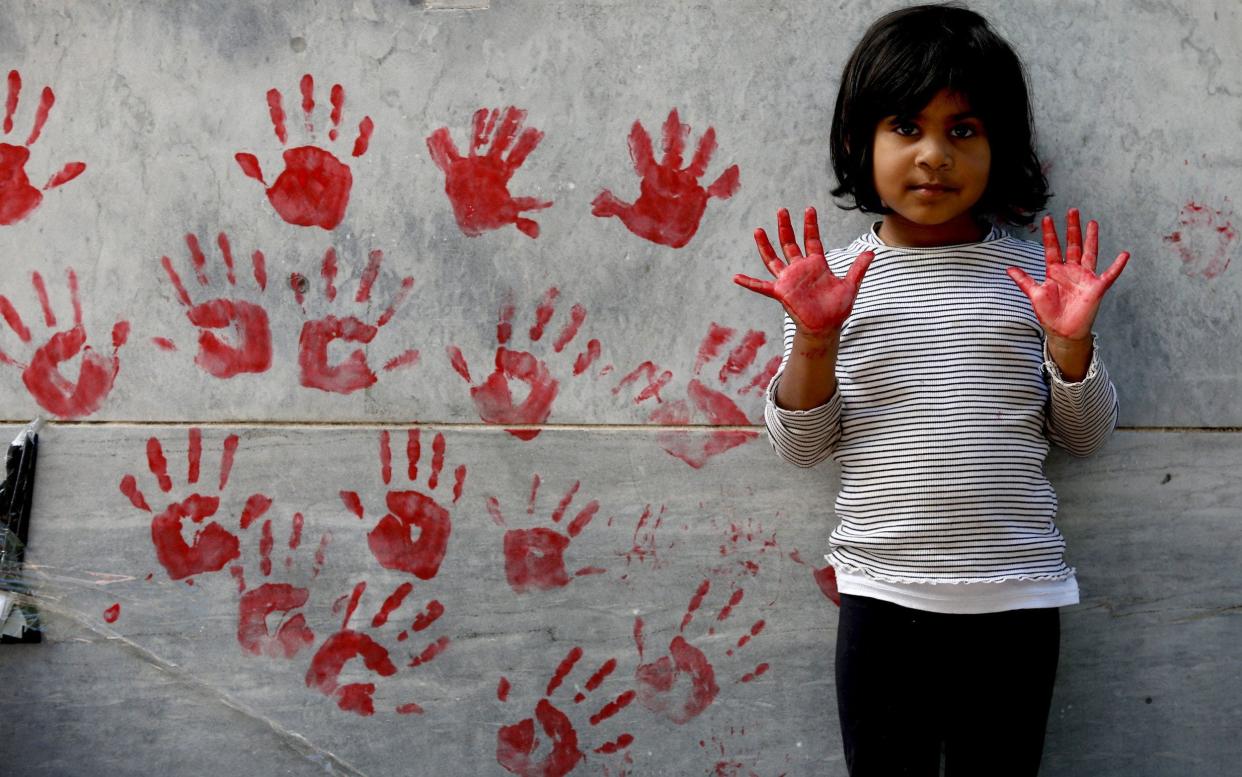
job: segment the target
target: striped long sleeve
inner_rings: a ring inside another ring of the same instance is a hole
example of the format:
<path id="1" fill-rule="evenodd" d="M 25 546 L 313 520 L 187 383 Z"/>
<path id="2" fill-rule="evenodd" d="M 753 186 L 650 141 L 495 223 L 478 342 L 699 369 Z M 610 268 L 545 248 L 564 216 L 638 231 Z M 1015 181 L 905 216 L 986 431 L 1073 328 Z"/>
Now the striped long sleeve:
<path id="1" fill-rule="evenodd" d="M 832 458 L 840 467 L 841 488 L 834 506 L 839 523 L 829 539 L 833 566 L 895 583 L 1062 580 L 1073 573 L 1063 559 L 1065 543 L 1054 522 L 1058 500 L 1042 469 L 1052 441 L 1076 455 L 1087 455 L 1102 446 L 1116 421 L 1117 397 L 1096 348 L 1087 377 L 1079 383 L 1066 383 L 1045 352 L 1042 330 L 1027 299 L 1004 271 L 1017 265 L 1038 281 L 1044 277 L 1043 246 L 992 231 L 981 243 L 931 248 L 886 247 L 872 232 L 826 256 L 833 273 L 843 275 L 856 255 L 867 248 L 877 253 L 841 333 L 834 396 L 823 406 L 799 412 L 778 407 L 774 399 L 782 371 L 769 383 L 765 419 L 771 443 L 783 458 L 804 467 Z M 786 360 L 791 349 L 794 327 L 787 317 L 785 329 Z"/>

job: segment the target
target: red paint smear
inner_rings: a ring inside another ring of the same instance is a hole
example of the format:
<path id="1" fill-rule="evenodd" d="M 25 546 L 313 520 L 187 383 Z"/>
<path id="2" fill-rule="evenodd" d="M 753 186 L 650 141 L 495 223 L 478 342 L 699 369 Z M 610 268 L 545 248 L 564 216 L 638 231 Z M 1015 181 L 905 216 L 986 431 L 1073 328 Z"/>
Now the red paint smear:
<path id="1" fill-rule="evenodd" d="M 303 386 L 333 393 L 348 394 L 374 385 L 379 379 L 369 368 L 364 350 L 355 349 L 339 364 L 330 364 L 328 351 L 331 343 L 336 340 L 369 344 L 378 332 L 378 328 L 351 316 L 339 319 L 330 315 L 318 320 L 305 322 L 300 335 L 298 360 L 301 374 L 300 382 Z"/>
<path id="2" fill-rule="evenodd" d="M 287 614 L 305 605 L 309 597 L 307 590 L 283 583 L 266 583 L 257 588 L 242 594 L 239 605 L 239 616 L 237 639 L 243 650 L 254 655 L 266 655 L 271 657 L 292 658 L 301 650 L 313 644 L 315 637 L 301 612 L 286 620 L 281 621 L 273 633 L 269 628 L 267 620 L 272 613 Z"/>
<path id="3" fill-rule="evenodd" d="M 253 522 L 264 515 L 270 507 L 274 500 L 257 493 L 250 496 L 245 503 L 240 520 L 240 526 L 243 530 L 248 529 Z"/>
<path id="4" fill-rule="evenodd" d="M 619 712 L 630 704 L 636 697 L 636 692 L 632 690 L 627 690 L 601 708 L 600 710 L 589 718 L 590 725 L 597 725 L 601 722 L 614 716 Z"/>
<path id="5" fill-rule="evenodd" d="M 104 612 L 103 616 L 105 621 L 110 624 L 116 622 L 119 617 L 121 608 L 119 603 L 115 603 L 107 608 Z"/>
<path id="6" fill-rule="evenodd" d="M 191 256 L 191 263 L 196 275 L 197 279 L 201 286 L 209 286 L 210 284 L 205 272 L 205 267 L 206 259 L 195 234 L 190 233 L 185 236 L 186 243 Z"/>
<path id="7" fill-rule="evenodd" d="M 227 484 L 233 464 L 235 455 L 239 442 L 239 437 L 235 434 L 230 434 L 224 439 L 218 490 L 223 490 Z"/>
<path id="8" fill-rule="evenodd" d="M 568 342 L 570 342 L 576 335 L 586 317 L 586 312 L 582 305 L 578 304 L 574 304 L 571 309 L 571 320 L 567 322 L 553 343 L 553 349 L 555 353 L 560 353 Z"/>
<path id="9" fill-rule="evenodd" d="M 431 600 L 427 605 L 424 611 L 416 615 L 412 623 L 411 628 L 414 632 L 419 632 L 426 629 L 442 616 L 445 610 L 442 604 L 437 600 Z"/>
<path id="10" fill-rule="evenodd" d="M 270 368 L 272 357 L 271 333 L 267 313 L 262 307 L 245 301 L 217 298 L 192 306 L 186 313 L 188 320 L 199 328 L 199 349 L 194 362 L 206 372 L 214 377 L 225 379 L 244 373 L 261 373 Z M 238 344 L 233 345 L 216 336 L 212 329 L 232 329 Z"/>
<path id="11" fill-rule="evenodd" d="M 445 439 L 442 433 L 437 433 L 433 440 L 432 448 L 433 454 L 431 471 L 428 481 L 429 488 L 434 489 L 438 487 L 438 479 L 443 469 L 445 449 Z"/>
<path id="12" fill-rule="evenodd" d="M 1183 208 L 1178 220 L 1185 231 L 1179 230 L 1164 237 L 1164 241 L 1175 245 L 1183 264 L 1183 274 L 1211 279 L 1217 277 L 1226 270 L 1230 262 L 1232 245 L 1237 239 L 1237 231 L 1228 219 L 1233 213 L 1211 208 L 1202 204 L 1190 202 Z M 1185 244 L 1190 237 L 1195 245 Z"/>
<path id="13" fill-rule="evenodd" d="M 282 145 L 287 143 L 287 134 L 285 126 L 285 116 L 282 104 L 282 96 L 278 89 L 272 88 L 267 93 L 267 100 L 271 121 L 276 135 Z"/>
<path id="14" fill-rule="evenodd" d="M 391 482 L 392 470 L 392 458 L 390 442 L 390 435 L 388 431 L 384 429 L 379 436 L 379 457 L 381 465 L 381 476 L 383 481 L 386 485 Z"/>
<path id="15" fill-rule="evenodd" d="M 540 476 L 537 473 L 532 476 L 532 480 L 529 494 L 527 510 L 527 515 L 533 515 L 537 495 L 541 482 Z M 577 484 L 575 483 L 574 489 Z"/>
<path id="16" fill-rule="evenodd" d="M 37 270 L 32 273 L 32 285 L 36 292 L 43 314 L 46 326 L 50 328 L 55 326 L 57 322 L 51 307 L 47 291 L 42 276 Z"/>
<path id="17" fill-rule="evenodd" d="M 330 246 L 326 251 L 322 262 L 321 273 L 325 286 L 325 296 L 330 301 L 334 301 L 337 294 L 337 290 L 335 286 L 335 280 L 338 270 L 336 250 Z"/>
<path id="18" fill-rule="evenodd" d="M 167 463 L 161 444 L 157 438 L 152 437 L 147 440 L 146 450 L 149 470 L 156 476 L 160 489 L 166 493 L 170 492 L 172 487 L 171 479 L 167 473 Z"/>
<path id="19" fill-rule="evenodd" d="M 245 579 L 243 566 L 239 565 L 232 565 L 229 569 L 231 575 L 234 579 L 238 587 L 238 594 L 245 592 L 247 585 Z"/>
<path id="20" fill-rule="evenodd" d="M 413 590 L 413 584 L 409 582 L 404 582 L 395 589 L 386 599 L 382 605 L 380 611 L 372 618 L 372 628 L 378 628 L 384 625 L 388 620 L 390 614 L 402 604 L 404 600 Z"/>
<path id="21" fill-rule="evenodd" d="M 27 343 L 31 341 L 31 333 L 10 301 L 7 297 L 0 295 L 0 313 L 8 325 L 21 340 L 22 342 Z"/>
<path id="22" fill-rule="evenodd" d="M 545 696 L 550 697 L 563 681 L 583 655 L 582 647 L 574 646 L 568 653 L 558 666 L 549 682 L 545 691 Z"/>
<path id="23" fill-rule="evenodd" d="M 770 664 L 764 663 L 758 665 L 754 671 L 743 676 L 739 682 L 748 683 L 767 672 Z"/>
<path id="24" fill-rule="evenodd" d="M 497 342 L 502 345 L 508 342 L 512 333 L 512 322 L 515 312 L 515 306 L 511 303 L 506 303 L 501 306 L 498 317 L 497 330 Z"/>
<path id="25" fill-rule="evenodd" d="M 471 396 L 483 421 L 494 424 L 540 424 L 547 420 L 560 383 L 550 374 L 546 365 L 531 354 L 523 351 L 513 351 L 501 346 L 496 351 L 496 368 L 484 383 L 471 388 Z M 515 405 L 510 390 L 510 381 L 525 383 L 530 389 L 522 404 Z M 540 433 L 540 429 L 508 430 L 509 434 L 526 441 L 532 440 Z"/>
<path id="26" fill-rule="evenodd" d="M 252 256 L 253 274 L 257 284 L 262 291 L 266 291 L 267 279 L 266 262 L 264 256 L 260 250 L 255 250 Z"/>
<path id="27" fill-rule="evenodd" d="M 234 157 L 240 167 L 245 175 L 260 182 L 266 186 L 266 182 L 262 173 L 260 164 L 255 156 L 249 153 L 239 152 Z"/>
<path id="28" fill-rule="evenodd" d="M 698 375 L 706 363 L 717 358 L 721 350 L 733 337 L 737 333 L 733 329 L 711 322 L 708 333 L 700 344 L 693 370 L 694 375 Z"/>
<path id="29" fill-rule="evenodd" d="M 433 643 L 427 646 L 419 655 L 415 657 L 409 662 L 408 666 L 413 667 L 417 667 L 432 660 L 444 652 L 449 646 L 452 640 L 447 636 L 442 636 Z"/>
<path id="30" fill-rule="evenodd" d="M 396 709 L 397 714 L 423 714 L 424 710 L 421 706 L 413 702 L 398 706 Z"/>
<path id="31" fill-rule="evenodd" d="M 719 691 L 712 666 L 701 651 L 679 635 L 674 637 L 669 647 L 670 656 L 665 656 L 650 664 L 641 664 L 636 671 L 639 701 L 648 710 L 663 715 L 676 724 L 683 724 L 696 717 L 712 704 Z"/>
<path id="32" fill-rule="evenodd" d="M 575 481 L 563 496 L 558 504 L 551 517 L 553 522 L 560 522 L 568 506 L 576 494 L 580 486 L 580 481 Z"/>
<path id="33" fill-rule="evenodd" d="M 493 136 L 499 114 L 498 110 L 480 109 L 473 116 L 474 129 L 468 156 L 462 157 L 446 127 L 438 128 L 426 140 L 433 161 L 446 177 L 445 190 L 462 233 L 471 237 L 511 224 L 533 239 L 539 236 L 539 223 L 522 215 L 524 211 L 548 208 L 553 203 L 530 197 L 513 197 L 508 190 L 508 181 L 542 139 L 543 133 L 533 128 L 518 131 L 526 116 L 526 112 L 511 106 L 506 108 L 499 127 Z M 479 152 L 490 136 L 492 148 L 483 155 Z M 502 155 L 513 144 L 507 158 Z"/>
<path id="34" fill-rule="evenodd" d="M 554 304 L 559 296 L 559 290 L 551 286 L 545 293 L 544 297 L 536 307 L 536 320 L 528 332 L 531 342 L 541 340 L 544 329 L 554 313 Z"/>
<path id="35" fill-rule="evenodd" d="M 586 527 L 597 513 L 600 506 L 597 500 L 591 500 L 570 523 L 567 528 L 567 532 L 571 538 L 577 537 Z"/>
<path id="36" fill-rule="evenodd" d="M 135 508 L 150 512 L 151 510 L 143 495 L 137 486 L 136 480 L 133 475 L 125 475 L 122 479 L 120 485 L 120 490 L 129 500 Z"/>
<path id="37" fill-rule="evenodd" d="M 280 217 L 288 223 L 300 226 L 316 226 L 329 231 L 340 224 L 347 208 L 352 182 L 352 174 L 349 167 L 326 150 L 313 146 L 302 146 L 285 150 L 283 154 L 285 168 L 266 192 L 269 201 Z M 250 174 L 250 169 L 243 163 L 243 170 Z"/>
<path id="38" fill-rule="evenodd" d="M 37 142 L 55 100 L 53 91 L 48 87 L 45 86 L 41 93 L 40 102 L 36 111 L 36 116 L 32 130 L 25 143 L 26 147 L 32 145 Z"/>
<path id="39" fill-rule="evenodd" d="M 414 491 L 395 491 L 387 493 L 386 502 L 389 511 L 368 534 L 368 544 L 375 558 L 384 568 L 406 572 L 424 580 L 435 576 L 445 555 L 451 530 L 450 513 L 429 496 Z M 412 534 L 416 528 L 419 532 L 416 540 Z"/>
<path id="40" fill-rule="evenodd" d="M 61 170 L 51 176 L 42 189 L 49 190 L 58 187 L 73 180 L 84 172 L 86 168 L 85 164 L 79 161 L 66 163 Z"/>
<path id="41" fill-rule="evenodd" d="M 692 620 L 694 612 L 701 606 L 703 600 L 711 588 L 709 580 L 704 580 L 698 587 L 689 604 L 678 631 L 683 632 Z"/>
<path id="42" fill-rule="evenodd" d="M 313 86 L 313 77 L 309 74 L 304 74 L 300 82 L 300 87 L 302 95 L 302 108 L 305 115 L 305 125 L 308 133 L 313 133 L 313 125 L 311 119 L 311 115 L 314 107 Z"/>
<path id="43" fill-rule="evenodd" d="M 452 367 L 462 378 L 468 382 L 472 381 L 465 358 L 459 348 L 455 346 L 447 346 L 446 351 Z"/>
<path id="44" fill-rule="evenodd" d="M 12 70 L 8 73 L 7 80 L 7 88 L 6 109 L 3 127 L 4 134 L 11 132 L 13 125 L 12 118 L 17 108 L 21 87 L 21 79 L 18 70 Z"/>
<path id="45" fill-rule="evenodd" d="M 515 592 L 522 593 L 534 590 L 549 590 L 567 585 L 570 579 L 566 570 L 563 556 L 570 543 L 569 537 L 543 526 L 527 529 L 506 531 L 503 539 L 506 579 Z"/>
<path id="46" fill-rule="evenodd" d="M 644 654 L 645 643 L 643 635 L 644 621 L 641 616 L 636 616 L 633 631 L 633 635 L 640 662 Z"/>
<path id="47" fill-rule="evenodd" d="M 364 509 L 359 496 L 356 492 L 348 491 L 340 491 L 339 494 L 345 507 L 359 519 L 364 518 Z"/>
<path id="48" fill-rule="evenodd" d="M 507 701 L 511 686 L 510 682 L 506 678 L 502 676 L 499 681 L 497 689 L 497 697 L 499 701 L 503 702 Z"/>
<path id="49" fill-rule="evenodd" d="M 775 375 L 779 368 L 782 357 L 778 355 L 771 358 L 762 370 L 738 393 L 745 394 L 758 390 L 765 390 Z"/>
<path id="50" fill-rule="evenodd" d="M 577 570 L 574 574 L 575 577 L 587 576 L 605 574 L 607 573 L 607 569 L 600 567 L 588 566 Z"/>
<path id="51" fill-rule="evenodd" d="M 406 454 L 407 458 L 407 475 L 409 480 L 413 481 L 417 479 L 418 463 L 421 456 L 420 430 L 413 428 L 407 430 Z"/>
<path id="52" fill-rule="evenodd" d="M 748 634 L 743 635 L 737 642 L 737 647 L 740 648 L 747 644 L 751 638 L 760 634 L 765 626 L 765 621 L 762 619 L 753 624 Z"/>
<path id="53" fill-rule="evenodd" d="M 292 518 L 292 529 L 288 545 L 291 550 L 295 550 L 299 547 L 303 530 L 304 520 L 303 514 L 299 512 L 295 512 Z"/>
<path id="54" fill-rule="evenodd" d="M 409 349 L 385 363 L 383 369 L 386 371 L 392 371 L 404 367 L 409 367 L 416 364 L 420 355 L 418 349 Z"/>
<path id="55" fill-rule="evenodd" d="M 371 118 L 368 116 L 363 118 L 359 125 L 359 133 L 355 141 L 351 154 L 354 157 L 361 157 L 368 151 L 369 144 L 374 128 L 374 124 Z"/>
<path id="56" fill-rule="evenodd" d="M 596 690 L 606 678 L 610 676 L 615 670 L 617 663 L 616 658 L 610 658 L 590 677 L 585 685 L 586 690 L 589 692 Z"/>
<path id="57" fill-rule="evenodd" d="M 272 532 L 271 521 L 268 520 L 263 523 L 259 545 L 261 562 L 261 571 L 264 576 L 270 576 L 272 567 L 272 564 L 270 556 L 274 543 Z"/>
<path id="58" fill-rule="evenodd" d="M 194 427 L 189 430 L 188 463 L 187 483 L 197 483 L 200 475 L 200 467 L 202 448 L 202 438 L 201 429 Z"/>
<path id="59" fill-rule="evenodd" d="M 836 577 L 834 567 L 827 566 L 814 572 L 814 579 L 819 588 L 826 598 L 833 602 L 836 606 L 840 607 L 840 595 L 838 590 Z"/>
<path id="60" fill-rule="evenodd" d="M 366 588 L 366 584 L 364 581 L 356 584 L 349 595 L 348 602 L 343 620 L 343 629 L 347 626 L 358 606 L 360 599 Z"/>
<path id="61" fill-rule="evenodd" d="M 696 469 L 701 467 L 711 458 L 758 437 L 758 432 L 746 430 L 724 430 L 707 433 L 694 433 L 684 430 L 660 431 L 656 437 L 665 451 Z M 688 383 L 687 392 L 698 414 L 703 417 L 712 425 L 749 425 L 750 421 L 729 397 L 705 386 L 695 378 Z M 652 421 L 665 425 L 683 425 L 690 422 L 690 411 L 684 402 L 679 401 L 667 404 L 653 411 L 650 417 Z"/>
<path id="62" fill-rule="evenodd" d="M 504 527 L 507 525 L 504 519 L 499 505 L 499 501 L 494 497 L 487 497 L 485 501 L 485 505 L 493 521 L 497 526 Z M 124 483 L 122 487 L 124 490 Z"/>
<path id="63" fill-rule="evenodd" d="M 192 543 L 187 543 L 182 535 L 183 522 L 187 519 L 198 524 L 215 514 L 219 506 L 219 498 L 193 494 L 180 502 L 173 504 L 152 520 L 151 534 L 157 558 L 173 580 L 182 579 L 195 574 L 220 570 L 240 555 L 238 538 L 215 522 L 211 522 L 195 533 Z"/>
<path id="64" fill-rule="evenodd" d="M 175 270 L 169 257 L 164 255 L 161 259 L 161 263 L 175 290 L 181 303 L 186 306 L 191 306 L 191 299 L 188 294 L 179 275 Z"/>
<path id="65" fill-rule="evenodd" d="M 719 374 L 719 378 L 722 383 L 727 381 L 731 375 L 739 375 L 751 366 L 755 360 L 759 349 L 766 344 L 766 336 L 762 331 L 750 330 L 743 337 L 742 342 L 731 351 Z"/>
<path id="66" fill-rule="evenodd" d="M 699 183 L 716 148 L 715 131 L 710 126 L 701 138 L 691 164 L 682 170 L 682 155 L 688 126 L 682 125 L 674 108 L 664 126 L 664 157 L 662 163 L 655 160 L 651 139 L 641 122 L 636 121 L 631 128 L 629 147 L 636 171 L 641 178 L 639 198 L 632 204 L 620 200 L 608 189 L 602 190 L 592 203 L 593 216 L 619 218 L 631 232 L 651 242 L 676 248 L 686 245 L 696 233 L 710 197 L 728 199 L 740 188 L 739 171 L 736 165 L 731 166 L 705 188 Z"/>
<path id="67" fill-rule="evenodd" d="M 315 567 L 313 576 L 317 576 L 321 567 L 324 563 L 326 558 L 326 551 L 332 536 L 330 533 L 325 533 L 321 538 L 320 543 L 315 554 Z"/>
<path id="68" fill-rule="evenodd" d="M 413 287 L 414 283 L 413 277 L 407 276 L 402 281 L 398 292 L 394 297 L 390 305 L 386 308 L 377 321 L 376 326 L 381 328 L 388 323 L 394 316 L 396 311 L 409 295 Z"/>
<path id="69" fill-rule="evenodd" d="M 742 601 L 744 594 L 743 589 L 736 589 L 732 594 L 727 604 L 721 610 L 717 617 L 718 622 L 726 620 L 731 613 L 733 608 Z"/>
<path id="70" fill-rule="evenodd" d="M 332 126 L 329 133 L 329 140 L 336 141 L 338 134 L 338 128 L 341 121 L 345 95 L 344 90 L 340 84 L 335 84 L 331 87 L 330 94 L 330 103 L 332 107 L 330 117 Z"/>
<path id="71" fill-rule="evenodd" d="M 607 743 L 595 749 L 593 752 L 600 754 L 613 754 L 630 746 L 635 738 L 630 734 L 624 733 L 615 740 Z"/>
<path id="72" fill-rule="evenodd" d="M 221 251 L 226 268 L 226 279 L 231 287 L 236 285 L 234 262 L 230 244 L 225 233 L 219 232 L 217 239 L 217 244 Z"/>
<path id="73" fill-rule="evenodd" d="M 637 381 L 640 376 L 645 376 L 649 383 L 635 397 L 636 404 L 653 397 L 659 402 L 663 401 L 659 394 L 660 390 L 666 386 L 673 376 L 671 371 L 665 370 L 657 376 L 656 371 L 660 368 L 651 361 L 646 361 L 641 364 L 623 378 L 613 390 L 614 395 L 619 394 L 622 389 L 629 384 Z"/>
<path id="74" fill-rule="evenodd" d="M 579 353 L 575 360 L 573 370 L 573 375 L 579 375 L 586 371 L 593 362 L 600 357 L 601 345 L 599 340 L 594 338 L 588 341 L 586 351 Z"/>
<path id="75" fill-rule="evenodd" d="M 338 705 L 342 710 L 354 712 L 367 717 L 374 713 L 372 697 L 375 688 L 374 684 L 355 684 L 339 687 L 338 678 L 346 663 L 357 657 L 361 657 L 366 667 L 382 677 L 393 676 L 397 670 L 391 661 L 387 650 L 367 635 L 349 630 L 344 630 L 329 637 L 317 651 L 306 674 L 306 686 L 317 688 L 326 695 L 338 695 Z"/>
<path id="76" fill-rule="evenodd" d="M 544 698 L 536 704 L 535 716 L 549 741 L 548 751 L 540 761 L 532 761 L 532 755 L 540 743 L 535 736 L 535 721 L 528 717 L 515 724 L 502 726 L 497 733 L 497 759 L 499 764 L 509 772 L 526 777 L 563 777 L 575 769 L 584 756 L 578 745 L 577 734 L 567 716 Z"/>

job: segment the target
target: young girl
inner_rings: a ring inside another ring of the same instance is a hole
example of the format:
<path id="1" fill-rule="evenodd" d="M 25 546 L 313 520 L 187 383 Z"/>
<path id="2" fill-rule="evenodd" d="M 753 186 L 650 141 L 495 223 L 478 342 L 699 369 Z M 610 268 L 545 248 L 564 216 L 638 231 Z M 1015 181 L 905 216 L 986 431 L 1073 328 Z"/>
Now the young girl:
<path id="1" fill-rule="evenodd" d="M 1082 457 L 1102 446 L 1116 423 L 1117 401 L 1091 329 L 1102 298 L 1129 258 L 1125 253 L 1097 274 L 1097 224 L 1089 222 L 1084 243 L 1077 210 L 1069 210 L 1064 254 L 1050 217 L 1043 218 L 1043 246 L 1008 236 L 993 224 L 1029 225 L 1049 196 L 1035 151 L 1024 71 L 1015 53 L 978 14 L 958 7 L 920 6 L 888 14 L 870 27 L 845 66 L 831 131 L 833 165 L 840 184 L 832 193 L 883 219 L 846 248 L 824 252 L 813 208 L 805 211 L 803 256 L 786 210 L 777 213 L 781 261 L 761 228 L 754 235 L 773 282 L 737 275 L 736 283 L 780 301 L 785 310 L 785 361 L 767 390 L 766 423 L 778 454 L 801 467 L 832 458 L 840 467 L 841 484 L 829 549 L 841 596 L 835 672 L 846 763 L 852 777 L 939 774 L 942 747 L 948 776 L 1018 777 L 1038 771 L 1059 650 L 1059 607 L 1079 602 L 1074 570 L 1064 562 L 1064 539 L 1053 522 L 1058 502 L 1042 468 L 1051 441 Z"/>

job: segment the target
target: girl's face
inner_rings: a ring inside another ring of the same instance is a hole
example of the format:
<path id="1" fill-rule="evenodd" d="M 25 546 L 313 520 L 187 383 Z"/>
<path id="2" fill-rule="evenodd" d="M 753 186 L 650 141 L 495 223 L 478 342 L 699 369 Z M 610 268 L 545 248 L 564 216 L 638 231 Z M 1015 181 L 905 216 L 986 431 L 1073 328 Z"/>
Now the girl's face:
<path id="1" fill-rule="evenodd" d="M 886 116 L 876 127 L 873 148 L 873 172 L 876 191 L 891 213 L 884 215 L 880 236 L 886 244 L 901 246 L 935 246 L 978 241 L 986 231 L 973 217 L 971 210 L 981 198 L 988 184 L 991 152 L 984 125 L 964 97 L 943 89 L 915 116 Z"/>

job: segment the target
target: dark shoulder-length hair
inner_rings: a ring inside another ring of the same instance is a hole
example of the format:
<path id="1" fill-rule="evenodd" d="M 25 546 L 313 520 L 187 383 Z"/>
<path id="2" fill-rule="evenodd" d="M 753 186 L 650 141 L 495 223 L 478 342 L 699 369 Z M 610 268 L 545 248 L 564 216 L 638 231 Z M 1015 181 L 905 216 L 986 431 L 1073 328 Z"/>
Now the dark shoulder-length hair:
<path id="1" fill-rule="evenodd" d="M 831 158 L 838 185 L 831 193 L 848 201 L 838 207 L 872 213 L 888 213 L 874 187 L 872 151 L 877 124 L 889 115 L 917 115 L 939 91 L 946 88 L 965 97 L 984 124 L 991 149 L 989 184 L 974 211 L 978 217 L 1020 225 L 1030 225 L 1049 198 L 1048 184 L 1034 148 L 1032 119 L 1025 71 L 1015 51 L 977 13 L 955 5 L 921 5 L 889 13 L 872 24 L 850 56 L 842 76 L 831 127 Z"/>

